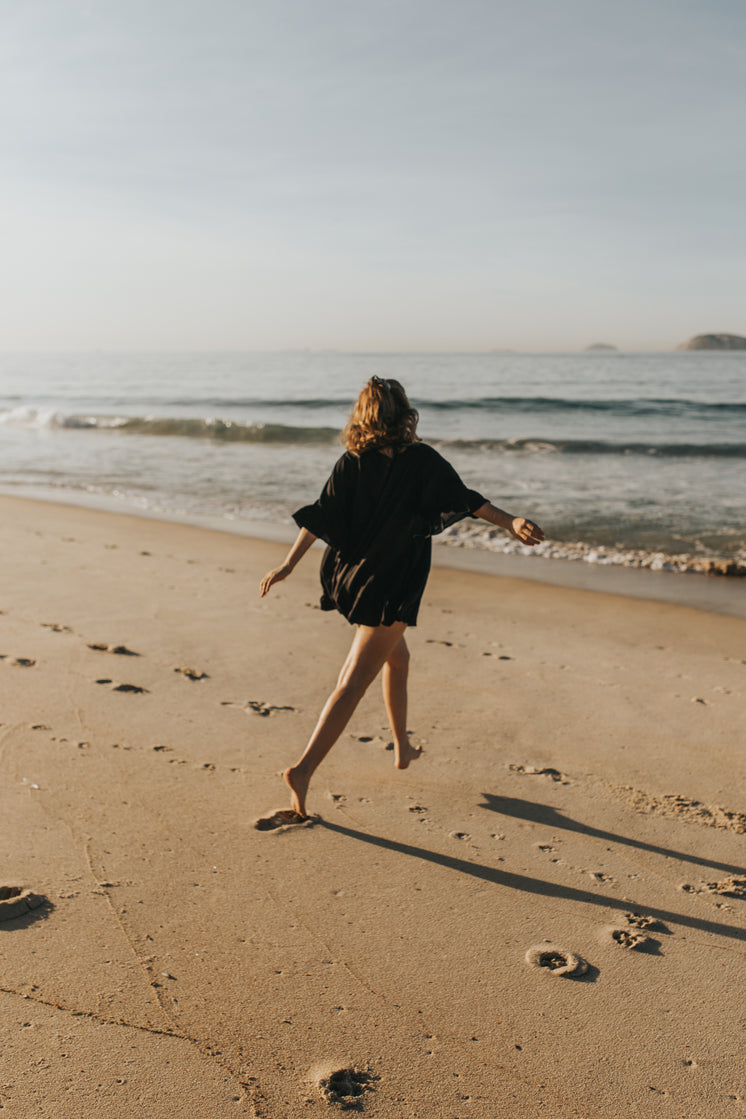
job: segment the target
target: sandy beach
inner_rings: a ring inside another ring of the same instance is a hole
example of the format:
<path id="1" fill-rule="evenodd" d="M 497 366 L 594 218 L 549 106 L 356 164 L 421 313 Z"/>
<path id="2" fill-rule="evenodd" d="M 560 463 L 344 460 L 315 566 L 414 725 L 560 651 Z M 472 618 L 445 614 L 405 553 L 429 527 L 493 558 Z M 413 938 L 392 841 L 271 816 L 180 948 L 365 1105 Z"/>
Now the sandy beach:
<path id="1" fill-rule="evenodd" d="M 404 773 L 395 772 L 379 688 L 372 689 L 310 788 L 310 824 L 259 832 L 254 821 L 287 803 L 279 772 L 303 747 L 350 643 L 346 621 L 318 610 L 318 554 L 310 554 L 290 580 L 259 600 L 258 579 L 286 553 L 284 545 L 185 525 L 2 497 L 3 561 L 0 583 L 0 757 L 4 901 L 0 900 L 1 1107 L 7 1119 L 230 1119 L 288 1119 L 358 1110 L 377 1119 L 656 1119 L 727 1119 L 746 1116 L 744 965 L 746 944 L 746 759 L 743 752 L 746 620 L 676 605 L 445 568 L 433 570 L 418 627 L 407 635 L 413 655 L 409 726 L 424 755 Z"/>

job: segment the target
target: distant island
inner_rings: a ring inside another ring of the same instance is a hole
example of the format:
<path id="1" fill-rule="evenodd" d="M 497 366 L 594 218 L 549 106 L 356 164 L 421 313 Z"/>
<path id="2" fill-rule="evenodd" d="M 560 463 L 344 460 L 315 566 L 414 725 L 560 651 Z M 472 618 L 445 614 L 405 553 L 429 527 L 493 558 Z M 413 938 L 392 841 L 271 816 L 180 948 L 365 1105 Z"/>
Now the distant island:
<path id="1" fill-rule="evenodd" d="M 716 333 L 714 334 L 701 334 L 693 337 L 675 348 L 680 351 L 695 350 L 746 350 L 746 337 L 738 335 L 725 333 Z"/>
<path id="2" fill-rule="evenodd" d="M 591 351 L 600 351 L 613 352 L 617 351 L 617 347 L 613 345 L 604 343 L 595 343 L 586 347 L 586 352 Z"/>

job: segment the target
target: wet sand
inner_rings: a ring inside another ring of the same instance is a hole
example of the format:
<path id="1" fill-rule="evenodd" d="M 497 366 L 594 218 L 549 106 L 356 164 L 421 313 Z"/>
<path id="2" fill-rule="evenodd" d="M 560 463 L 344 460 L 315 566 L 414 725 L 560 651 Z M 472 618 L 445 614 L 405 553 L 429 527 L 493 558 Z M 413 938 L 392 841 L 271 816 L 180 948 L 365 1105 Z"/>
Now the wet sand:
<path id="1" fill-rule="evenodd" d="M 0 743 L 2 834 L 0 937 L 4 1116 L 293 1119 L 355 1108 L 381 1119 L 494 1119 L 498 1116 L 611 1119 L 624 1115 L 730 1119 L 746 1115 L 742 997 L 746 943 L 746 759 L 743 752 L 746 620 L 676 605 L 458 569 L 434 569 L 418 627 L 407 636 L 412 652 L 410 727 L 424 757 L 397 773 L 377 685 L 310 786 L 310 823 L 257 830 L 254 821 L 288 805 L 280 772 L 303 747 L 350 642 L 350 626 L 316 609 L 318 554 L 310 553 L 292 578 L 259 601 L 258 580 L 285 553 L 284 545 L 195 527 L 0 497 L 4 534 L 0 603 Z"/>

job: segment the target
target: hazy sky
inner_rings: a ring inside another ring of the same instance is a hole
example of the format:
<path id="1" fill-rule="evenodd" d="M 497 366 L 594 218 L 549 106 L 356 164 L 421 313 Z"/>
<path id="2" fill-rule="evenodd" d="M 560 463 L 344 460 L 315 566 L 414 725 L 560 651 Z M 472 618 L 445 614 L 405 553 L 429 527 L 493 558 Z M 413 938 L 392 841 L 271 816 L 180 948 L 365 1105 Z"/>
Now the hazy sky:
<path id="1" fill-rule="evenodd" d="M 0 0 L 0 349 L 133 348 L 574 349 L 600 340 L 635 349 L 668 349 L 698 331 L 746 331 L 746 5 L 743 0 L 20 0 Z"/>

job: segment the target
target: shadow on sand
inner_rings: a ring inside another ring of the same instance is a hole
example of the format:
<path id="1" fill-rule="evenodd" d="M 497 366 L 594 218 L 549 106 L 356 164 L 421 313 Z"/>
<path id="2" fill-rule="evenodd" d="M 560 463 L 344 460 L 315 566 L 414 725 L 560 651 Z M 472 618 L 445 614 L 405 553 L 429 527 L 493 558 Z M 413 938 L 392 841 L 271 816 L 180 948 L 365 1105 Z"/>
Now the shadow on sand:
<path id="1" fill-rule="evenodd" d="M 549 806 L 515 798 L 482 793 L 486 803 L 479 806 L 503 815 L 541 824 L 554 829 L 562 829 L 593 837 L 607 842 L 624 845 L 716 870 L 738 875 L 746 875 L 746 868 L 711 860 L 698 855 L 677 851 L 593 827 L 564 815 L 556 809 Z"/>
<path id="2" fill-rule="evenodd" d="M 380 848 L 418 859 L 503 887 L 537 895 L 622 911 L 639 910 L 660 921 L 739 941 L 746 941 L 746 929 L 635 902 L 543 880 L 467 860 L 421 847 L 365 832 L 319 818 L 320 827 Z M 564 817 L 553 809 L 523 801 L 483 794 L 488 802 L 482 807 L 557 827 L 564 827 L 608 841 L 631 845 L 670 857 L 685 859 L 720 869 L 744 873 L 739 869 L 671 851 L 589 827 Z"/>

